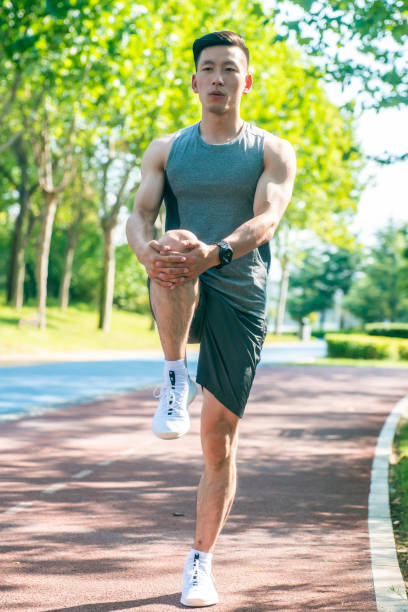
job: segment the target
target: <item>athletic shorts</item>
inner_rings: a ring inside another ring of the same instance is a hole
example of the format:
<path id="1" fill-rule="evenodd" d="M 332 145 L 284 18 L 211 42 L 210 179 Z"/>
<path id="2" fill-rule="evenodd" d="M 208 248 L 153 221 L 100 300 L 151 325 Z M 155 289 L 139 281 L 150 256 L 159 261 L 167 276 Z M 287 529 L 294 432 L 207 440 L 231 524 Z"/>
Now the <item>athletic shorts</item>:
<path id="1" fill-rule="evenodd" d="M 219 292 L 209 287 L 200 278 L 200 298 L 190 327 L 188 343 L 200 343 L 200 347 L 196 379 L 198 384 L 210 391 L 220 402 L 236 415 L 242 418 L 252 385 L 266 333 L 266 324 L 263 318 L 250 315 L 234 308 Z"/>

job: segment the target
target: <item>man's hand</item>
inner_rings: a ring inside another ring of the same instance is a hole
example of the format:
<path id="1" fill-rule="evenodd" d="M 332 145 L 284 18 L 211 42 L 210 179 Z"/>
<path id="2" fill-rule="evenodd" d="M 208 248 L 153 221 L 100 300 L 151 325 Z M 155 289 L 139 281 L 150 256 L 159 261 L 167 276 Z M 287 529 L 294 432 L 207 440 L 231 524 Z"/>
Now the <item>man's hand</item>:
<path id="1" fill-rule="evenodd" d="M 181 278 L 189 272 L 186 266 L 186 256 L 181 253 L 174 253 L 170 252 L 170 247 L 160 245 L 158 241 L 152 239 L 148 244 L 145 250 L 142 262 L 146 269 L 148 275 L 151 280 L 164 287 L 175 288 L 175 279 Z"/>
<path id="2" fill-rule="evenodd" d="M 182 251 L 176 255 L 185 254 L 185 272 L 181 274 L 169 272 L 170 268 L 164 269 L 159 276 L 164 280 L 170 281 L 177 285 L 196 279 L 205 271 L 209 268 L 219 263 L 218 253 L 220 248 L 215 245 L 209 245 L 197 239 L 192 240 L 181 240 Z M 168 256 L 175 255 L 175 251 L 170 251 Z"/>
<path id="3" fill-rule="evenodd" d="M 207 269 L 219 263 L 218 253 L 220 249 L 215 245 L 209 245 L 201 241 L 192 233 L 185 230 L 170 230 L 157 242 L 152 240 L 149 244 L 150 248 L 156 252 L 153 258 L 153 269 L 151 278 L 163 286 L 173 289 L 177 286 L 188 281 L 194 280 Z"/>

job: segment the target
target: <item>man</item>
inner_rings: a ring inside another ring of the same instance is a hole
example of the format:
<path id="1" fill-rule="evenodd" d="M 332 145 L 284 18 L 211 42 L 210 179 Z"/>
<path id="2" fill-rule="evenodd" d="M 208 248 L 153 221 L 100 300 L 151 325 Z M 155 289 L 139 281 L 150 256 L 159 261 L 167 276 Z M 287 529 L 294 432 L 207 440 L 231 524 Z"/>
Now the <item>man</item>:
<path id="1" fill-rule="evenodd" d="M 239 423 L 244 411 L 265 335 L 265 300 L 267 275 L 270 259 L 269 243 L 290 200 L 295 172 L 295 155 L 289 143 L 242 120 L 240 116 L 241 97 L 251 91 L 252 77 L 248 72 L 249 52 L 242 38 L 233 32 L 224 31 L 205 35 L 194 42 L 193 49 L 196 71 L 192 78 L 192 87 L 202 104 L 202 118 L 200 122 L 152 142 L 147 149 L 142 164 L 142 179 L 127 226 L 128 242 L 149 275 L 150 299 L 165 357 L 165 378 L 158 408 L 153 419 L 153 433 L 164 439 L 178 438 L 189 430 L 188 406 L 195 394 L 195 385 L 189 378 L 185 361 L 187 341 L 201 342 L 196 381 L 202 386 L 201 440 L 205 467 L 198 489 L 195 540 L 184 567 L 181 603 L 194 607 L 212 605 L 219 602 L 211 572 L 212 554 L 217 537 L 227 518 L 234 498 L 236 485 L 236 455 Z M 163 196 L 166 204 L 166 231 L 160 241 L 153 240 L 153 227 Z"/>

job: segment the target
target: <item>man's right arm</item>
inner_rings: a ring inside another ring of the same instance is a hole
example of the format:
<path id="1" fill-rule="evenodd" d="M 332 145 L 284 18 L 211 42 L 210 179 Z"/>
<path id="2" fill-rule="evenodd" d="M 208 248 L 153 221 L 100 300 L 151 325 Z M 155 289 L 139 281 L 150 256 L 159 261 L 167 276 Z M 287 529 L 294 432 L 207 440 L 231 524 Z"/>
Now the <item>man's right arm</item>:
<path id="1" fill-rule="evenodd" d="M 134 207 L 126 226 L 126 232 L 129 245 L 135 253 L 138 259 L 146 269 L 148 276 L 160 285 L 167 287 L 172 287 L 174 283 L 161 280 L 158 275 L 162 270 L 161 264 L 167 266 L 171 265 L 174 269 L 184 267 L 185 257 L 160 254 L 160 246 L 154 239 L 153 226 L 159 212 L 163 194 L 164 182 L 164 169 L 166 154 L 167 140 L 159 139 L 152 142 L 147 149 L 142 161 L 141 172 L 141 182 L 135 197 Z"/>

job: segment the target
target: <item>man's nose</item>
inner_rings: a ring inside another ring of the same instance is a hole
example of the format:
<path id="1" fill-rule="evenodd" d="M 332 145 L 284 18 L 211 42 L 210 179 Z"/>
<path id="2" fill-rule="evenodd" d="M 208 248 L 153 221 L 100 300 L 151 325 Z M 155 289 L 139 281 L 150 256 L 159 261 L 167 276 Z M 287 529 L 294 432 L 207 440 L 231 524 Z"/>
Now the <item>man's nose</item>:
<path id="1" fill-rule="evenodd" d="M 221 74 L 222 73 L 214 73 L 213 78 L 213 83 L 214 85 L 218 84 L 222 84 L 223 82 L 223 78 Z"/>

